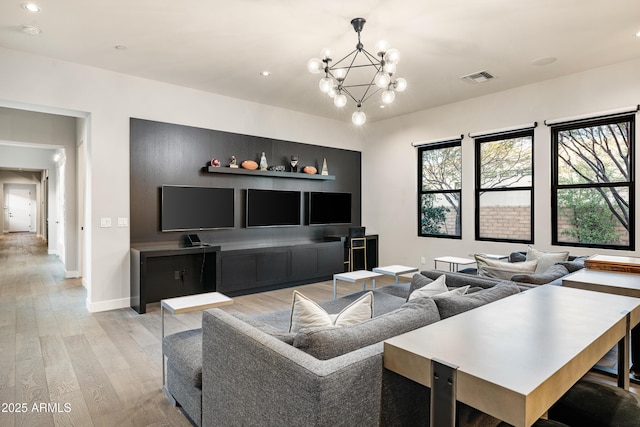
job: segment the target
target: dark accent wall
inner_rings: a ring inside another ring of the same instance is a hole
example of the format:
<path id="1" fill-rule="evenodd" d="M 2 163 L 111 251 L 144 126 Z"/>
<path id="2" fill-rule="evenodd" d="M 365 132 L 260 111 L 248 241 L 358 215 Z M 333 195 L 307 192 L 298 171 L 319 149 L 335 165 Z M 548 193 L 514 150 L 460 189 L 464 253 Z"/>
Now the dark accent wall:
<path id="1" fill-rule="evenodd" d="M 131 244 L 168 242 L 178 243 L 185 232 L 160 232 L 160 190 L 162 185 L 182 185 L 235 188 L 235 228 L 229 229 L 196 231 L 204 242 L 219 244 L 274 244 L 299 240 L 320 240 L 326 235 L 346 233 L 348 226 L 308 226 L 248 229 L 244 225 L 245 190 L 249 188 L 283 190 L 352 192 L 352 225 L 361 225 L 361 153 L 356 151 L 324 147 L 315 145 L 192 127 L 132 118 L 130 124 L 130 238 Z M 299 168 L 309 165 L 321 170 L 323 158 L 327 159 L 329 174 L 335 176 L 335 180 L 317 180 L 290 178 L 218 174 L 206 172 L 206 168 L 213 157 L 219 158 L 224 168 L 229 163 L 231 156 L 235 155 L 239 164 L 246 159 L 258 162 L 264 151 L 269 165 L 288 165 L 290 156 L 296 153 L 300 159 Z"/>

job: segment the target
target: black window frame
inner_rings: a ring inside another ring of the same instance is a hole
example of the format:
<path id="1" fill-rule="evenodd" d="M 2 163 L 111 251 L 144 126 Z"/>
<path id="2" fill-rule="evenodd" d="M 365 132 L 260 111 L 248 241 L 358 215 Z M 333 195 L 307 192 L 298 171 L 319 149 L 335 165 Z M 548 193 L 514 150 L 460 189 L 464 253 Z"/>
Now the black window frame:
<path id="1" fill-rule="evenodd" d="M 462 150 L 462 138 L 458 139 L 450 140 L 418 146 L 418 161 L 417 159 L 418 175 L 417 210 L 417 232 L 419 237 L 429 237 L 453 239 L 461 240 L 462 238 Z M 432 150 L 450 148 L 452 147 L 460 147 L 460 160 L 461 170 L 460 185 L 458 189 L 454 190 L 423 190 L 422 183 L 423 182 L 422 165 L 423 152 Z M 426 194 L 457 194 L 459 205 L 458 223 L 459 230 L 459 234 L 431 234 L 422 232 L 422 213 L 421 209 L 422 203 L 422 197 Z"/>
<path id="2" fill-rule="evenodd" d="M 475 241 L 482 241 L 531 244 L 534 244 L 535 216 L 534 202 L 535 182 L 535 162 L 534 158 L 535 148 L 535 143 L 534 128 L 522 129 L 479 136 L 475 138 Z M 481 145 L 484 143 L 516 138 L 531 137 L 531 186 L 485 188 L 481 188 Z M 485 237 L 480 236 L 480 195 L 487 192 L 514 192 L 517 191 L 530 191 L 530 239 L 516 239 Z"/>
<path id="3" fill-rule="evenodd" d="M 635 113 L 618 114 L 566 122 L 550 125 L 551 131 L 552 158 L 551 185 L 551 221 L 552 245 L 630 251 L 635 251 L 635 146 L 636 142 Z M 630 124 L 629 129 L 629 171 L 630 181 L 623 182 L 584 184 L 559 184 L 559 157 L 558 152 L 559 132 L 586 127 L 592 127 L 618 123 L 628 120 Z M 570 189 L 593 188 L 601 188 L 624 187 L 628 188 L 629 200 L 629 245 L 623 245 L 599 244 L 558 241 L 558 190 Z"/>

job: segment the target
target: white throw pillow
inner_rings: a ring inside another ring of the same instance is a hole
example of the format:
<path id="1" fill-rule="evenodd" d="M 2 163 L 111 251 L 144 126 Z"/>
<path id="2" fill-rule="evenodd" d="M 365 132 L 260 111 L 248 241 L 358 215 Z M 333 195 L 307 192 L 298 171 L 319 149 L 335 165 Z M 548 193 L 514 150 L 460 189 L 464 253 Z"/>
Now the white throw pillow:
<path id="1" fill-rule="evenodd" d="M 526 261 L 537 260 L 538 262 L 535 273 L 543 273 L 550 267 L 555 264 L 559 262 L 567 262 L 569 255 L 569 251 L 557 252 L 546 252 L 540 251 L 530 246 L 529 245 L 526 256 Z"/>
<path id="2" fill-rule="evenodd" d="M 438 278 L 424 286 L 413 291 L 409 296 L 408 301 L 418 298 L 429 297 L 449 291 L 446 285 L 446 278 L 445 273 L 438 277 Z"/>
<path id="3" fill-rule="evenodd" d="M 372 318 L 373 312 L 373 292 L 368 292 L 350 304 L 337 314 L 332 315 L 327 313 L 323 308 L 313 301 L 294 289 L 290 323 L 290 332 L 296 333 L 303 329 L 331 326 L 338 327 L 356 324 Z"/>
<path id="4" fill-rule="evenodd" d="M 485 257 L 481 255 L 475 255 L 475 259 L 478 267 L 478 275 L 480 276 L 508 280 L 515 274 L 531 274 L 535 272 L 538 262 L 537 260 L 511 263 L 499 261 Z"/>

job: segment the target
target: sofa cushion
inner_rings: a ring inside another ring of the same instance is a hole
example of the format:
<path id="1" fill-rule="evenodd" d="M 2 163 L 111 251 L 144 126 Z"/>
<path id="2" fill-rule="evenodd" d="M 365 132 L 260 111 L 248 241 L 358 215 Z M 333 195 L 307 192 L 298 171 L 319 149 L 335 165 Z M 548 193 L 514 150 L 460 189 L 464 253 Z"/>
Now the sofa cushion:
<path id="1" fill-rule="evenodd" d="M 437 295 L 432 298 L 437 306 L 441 318 L 444 319 L 486 304 L 506 297 L 520 292 L 519 288 L 514 282 L 508 281 L 501 281 L 491 288 L 469 294 L 457 296 L 445 297 Z"/>
<path id="2" fill-rule="evenodd" d="M 449 290 L 446 285 L 446 276 L 442 275 L 435 280 L 428 279 L 420 274 L 415 274 L 412 279 L 412 288 L 414 283 L 416 283 L 417 288 L 412 290 L 407 299 L 407 301 L 423 297 L 428 297 L 443 293 Z"/>
<path id="3" fill-rule="evenodd" d="M 295 337 L 294 346 L 319 359 L 323 360 L 330 359 L 379 342 L 440 320 L 437 306 L 431 298 L 418 298 L 404 304 L 399 308 L 391 312 L 378 316 L 359 324 L 337 328 L 327 327 L 301 331 Z"/>
<path id="4" fill-rule="evenodd" d="M 545 273 L 548 268 L 555 264 L 559 262 L 564 262 L 568 260 L 569 255 L 569 251 L 555 252 L 545 252 L 541 251 L 529 246 L 527 251 L 526 258 L 527 261 L 537 260 L 538 262 L 536 268 L 535 273 Z"/>
<path id="5" fill-rule="evenodd" d="M 537 260 L 518 262 L 515 263 L 499 261 L 485 257 L 481 255 L 475 255 L 476 262 L 478 266 L 478 272 L 479 276 L 499 279 L 508 280 L 515 274 L 530 274 L 535 272 L 538 262 Z"/>
<path id="6" fill-rule="evenodd" d="M 185 331 L 169 335 L 164 338 L 162 344 L 163 351 L 167 358 L 179 373 L 190 383 L 194 386 L 200 388 L 202 387 L 202 328 Z"/>
<path id="7" fill-rule="evenodd" d="M 264 322 L 243 313 L 230 313 L 235 317 L 256 328 L 267 334 L 272 336 L 288 344 L 292 345 L 296 334 L 285 330 L 279 329 L 275 327 L 270 324 Z"/>
<path id="8" fill-rule="evenodd" d="M 298 291 L 294 290 L 292 300 L 291 320 L 289 332 L 297 332 L 303 329 L 322 327 L 326 326 L 339 327 L 351 325 L 363 322 L 373 316 L 373 293 L 369 291 L 348 305 L 338 313 L 333 315 L 329 314 L 315 302 L 308 298 Z"/>
<path id="9" fill-rule="evenodd" d="M 579 270 L 584 268 L 584 262 L 586 258 L 582 257 L 575 257 L 574 260 L 556 263 L 559 265 L 561 265 L 565 267 L 570 272 L 568 273 L 572 273 Z"/>
<path id="10" fill-rule="evenodd" d="M 429 278 L 419 273 L 413 274 L 410 284 L 409 291 L 409 295 L 407 296 L 407 300 L 410 295 L 416 290 L 425 286 L 431 283 L 436 279 Z"/>
<path id="11" fill-rule="evenodd" d="M 522 274 L 517 274 L 512 276 L 511 280 L 515 282 L 528 283 L 540 285 L 549 283 L 566 275 L 570 273 L 567 268 L 560 264 L 556 264 L 548 268 L 544 273 Z"/>

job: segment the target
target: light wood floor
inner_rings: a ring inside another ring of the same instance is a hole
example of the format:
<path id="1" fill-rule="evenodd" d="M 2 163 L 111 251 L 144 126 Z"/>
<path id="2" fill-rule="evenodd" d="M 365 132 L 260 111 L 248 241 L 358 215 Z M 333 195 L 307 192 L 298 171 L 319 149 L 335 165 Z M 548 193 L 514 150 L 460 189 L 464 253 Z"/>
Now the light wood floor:
<path id="1" fill-rule="evenodd" d="M 159 303 L 148 305 L 146 314 L 139 315 L 129 308 L 90 314 L 86 309 L 86 293 L 80 279 L 65 279 L 62 265 L 56 257 L 48 254 L 44 243 L 29 233 L 0 235 L 0 405 L 0 426 L 190 426 L 179 409 L 172 406 L 162 391 L 161 346 L 161 326 Z M 233 298 L 235 303 L 222 309 L 250 314 L 265 313 L 290 307 L 292 288 Z M 201 323 L 201 312 L 165 316 L 166 334 L 199 327 Z M 332 298 L 332 282 L 323 282 L 296 288 L 313 299 L 320 301 Z M 358 289 L 355 285 L 339 281 L 338 294 L 344 295 Z M 379 286 L 391 283 L 392 279 L 384 277 L 377 280 Z M 611 382 L 607 377 L 596 377 L 602 381 Z"/>

